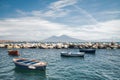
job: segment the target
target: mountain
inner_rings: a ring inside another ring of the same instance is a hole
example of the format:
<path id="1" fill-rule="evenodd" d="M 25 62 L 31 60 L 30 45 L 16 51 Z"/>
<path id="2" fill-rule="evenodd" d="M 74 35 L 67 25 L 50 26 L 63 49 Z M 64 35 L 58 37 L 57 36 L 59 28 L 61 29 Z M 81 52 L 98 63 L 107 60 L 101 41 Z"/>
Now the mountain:
<path id="1" fill-rule="evenodd" d="M 93 40 L 88 41 L 90 42 L 120 42 L 120 39 L 118 38 L 113 38 L 109 39 L 105 39 Z"/>
<path id="2" fill-rule="evenodd" d="M 82 42 L 83 40 L 76 39 L 68 36 L 66 35 L 63 35 L 59 36 L 52 36 L 42 41 L 45 42 Z"/>
<path id="3" fill-rule="evenodd" d="M 15 42 L 12 40 L 0 40 L 0 43 L 9 42 Z"/>

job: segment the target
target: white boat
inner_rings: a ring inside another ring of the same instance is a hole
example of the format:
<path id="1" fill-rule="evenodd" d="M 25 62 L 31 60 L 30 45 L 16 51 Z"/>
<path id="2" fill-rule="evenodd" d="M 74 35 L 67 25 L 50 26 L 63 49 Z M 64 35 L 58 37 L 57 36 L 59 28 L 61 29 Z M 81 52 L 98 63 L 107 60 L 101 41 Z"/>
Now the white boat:
<path id="1" fill-rule="evenodd" d="M 84 52 L 61 52 L 61 56 L 70 57 L 84 57 Z"/>
<path id="2" fill-rule="evenodd" d="M 45 70 L 46 68 L 47 63 L 45 62 L 43 62 L 36 60 L 31 59 L 33 60 L 29 59 L 23 58 L 14 58 L 13 61 L 17 68 L 18 67 L 24 69 L 38 70 Z"/>

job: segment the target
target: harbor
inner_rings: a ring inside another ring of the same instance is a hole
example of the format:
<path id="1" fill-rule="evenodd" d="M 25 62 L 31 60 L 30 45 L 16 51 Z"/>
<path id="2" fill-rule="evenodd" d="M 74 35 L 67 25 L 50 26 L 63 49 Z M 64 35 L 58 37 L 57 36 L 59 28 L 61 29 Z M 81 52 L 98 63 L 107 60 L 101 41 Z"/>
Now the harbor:
<path id="1" fill-rule="evenodd" d="M 120 22 L 120 0 L 28 0 L 0 0 L 0 58 L 0 80 L 120 80 Z"/>

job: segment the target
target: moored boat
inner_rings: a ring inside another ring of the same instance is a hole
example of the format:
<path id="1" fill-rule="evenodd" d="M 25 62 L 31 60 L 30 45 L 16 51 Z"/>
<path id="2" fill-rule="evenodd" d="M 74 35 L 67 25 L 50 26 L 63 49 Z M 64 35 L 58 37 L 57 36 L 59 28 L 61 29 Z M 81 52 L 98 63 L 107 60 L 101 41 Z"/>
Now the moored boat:
<path id="1" fill-rule="evenodd" d="M 84 52 L 61 52 L 61 56 L 70 57 L 84 57 Z"/>
<path id="2" fill-rule="evenodd" d="M 25 58 L 14 58 L 13 61 L 16 66 L 16 67 L 24 69 L 37 70 L 46 70 L 46 67 L 47 63 L 45 62 L 40 61 L 36 60 L 31 59 L 33 60 Z"/>
<path id="3" fill-rule="evenodd" d="M 80 49 L 80 52 L 91 53 L 95 53 L 96 50 L 94 49 Z"/>
<path id="4" fill-rule="evenodd" d="M 19 50 L 8 50 L 8 53 L 9 55 L 18 56 L 20 55 L 18 51 Z"/>

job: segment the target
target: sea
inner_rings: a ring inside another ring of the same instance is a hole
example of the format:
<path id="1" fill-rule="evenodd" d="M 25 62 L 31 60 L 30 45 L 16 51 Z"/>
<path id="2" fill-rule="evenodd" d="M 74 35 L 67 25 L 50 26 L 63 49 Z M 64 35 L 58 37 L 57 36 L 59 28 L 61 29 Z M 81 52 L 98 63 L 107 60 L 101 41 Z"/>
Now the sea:
<path id="1" fill-rule="evenodd" d="M 16 49 L 19 51 L 20 55 L 20 56 L 17 57 L 8 55 L 8 49 L 4 48 L 0 48 L 0 80 L 120 80 L 120 49 L 97 49 L 95 54 L 85 54 L 85 56 L 83 57 L 63 57 L 59 54 L 64 51 L 78 52 L 80 50 L 78 49 L 41 49 L 37 48 L 33 49 Z M 37 70 L 38 71 L 31 70 L 27 70 L 16 68 L 13 62 L 13 58 L 23 58 L 38 59 L 36 60 L 47 62 L 47 66 L 45 71 L 41 71 Z"/>

